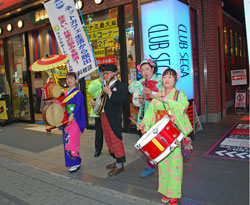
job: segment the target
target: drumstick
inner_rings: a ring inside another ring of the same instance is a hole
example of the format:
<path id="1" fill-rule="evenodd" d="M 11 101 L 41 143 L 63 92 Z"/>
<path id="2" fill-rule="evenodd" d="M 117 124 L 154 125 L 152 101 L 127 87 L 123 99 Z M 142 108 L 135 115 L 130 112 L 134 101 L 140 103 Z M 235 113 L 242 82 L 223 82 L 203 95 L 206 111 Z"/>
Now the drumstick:
<path id="1" fill-rule="evenodd" d="M 130 119 L 133 123 L 138 124 L 140 123 L 136 121 L 130 117 L 129 119 Z"/>

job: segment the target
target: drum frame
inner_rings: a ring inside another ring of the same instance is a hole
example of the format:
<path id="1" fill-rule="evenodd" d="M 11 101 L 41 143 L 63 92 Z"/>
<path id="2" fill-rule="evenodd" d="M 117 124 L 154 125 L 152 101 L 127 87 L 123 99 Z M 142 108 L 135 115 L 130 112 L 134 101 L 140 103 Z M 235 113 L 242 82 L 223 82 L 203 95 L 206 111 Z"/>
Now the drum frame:
<path id="1" fill-rule="evenodd" d="M 184 135 L 180 130 L 180 134 L 178 136 L 174 136 L 175 140 L 162 152 L 157 156 L 158 157 L 153 158 L 148 151 L 144 149 L 146 145 L 150 146 L 148 145 L 152 146 L 153 144 L 154 149 L 159 149 L 156 151 L 163 149 L 164 149 L 157 139 L 155 138 L 159 137 L 158 138 L 162 137 L 160 136 L 159 135 L 164 128 L 168 125 L 169 121 L 171 121 L 169 117 L 167 116 L 165 116 L 160 120 L 145 134 L 141 137 L 135 145 L 135 148 L 139 150 L 145 155 L 146 155 L 149 160 L 150 163 L 153 164 L 157 164 L 173 151 L 180 143 L 184 136 Z M 173 126 L 175 126 L 173 122 Z"/>

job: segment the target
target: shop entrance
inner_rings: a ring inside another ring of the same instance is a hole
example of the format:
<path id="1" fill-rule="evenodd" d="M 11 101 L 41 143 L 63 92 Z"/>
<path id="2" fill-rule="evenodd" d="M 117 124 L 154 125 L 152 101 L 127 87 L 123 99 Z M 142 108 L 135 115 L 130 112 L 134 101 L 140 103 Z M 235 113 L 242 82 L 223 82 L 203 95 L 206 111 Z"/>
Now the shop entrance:
<path id="1" fill-rule="evenodd" d="M 27 64 L 25 45 L 26 45 L 25 36 L 23 33 L 18 35 L 10 38 L 5 42 L 6 53 L 7 59 L 6 66 L 8 71 L 10 91 L 11 96 L 12 112 L 11 114 L 13 118 L 17 120 L 28 121 L 33 121 L 32 109 L 31 102 L 31 97 L 29 89 L 29 76 Z"/>

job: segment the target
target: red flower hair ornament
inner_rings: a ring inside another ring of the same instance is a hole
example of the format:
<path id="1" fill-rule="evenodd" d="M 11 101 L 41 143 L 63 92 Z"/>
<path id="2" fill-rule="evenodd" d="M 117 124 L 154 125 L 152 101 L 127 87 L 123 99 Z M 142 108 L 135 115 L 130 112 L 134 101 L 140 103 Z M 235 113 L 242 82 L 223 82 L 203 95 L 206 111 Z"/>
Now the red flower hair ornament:
<path id="1" fill-rule="evenodd" d="M 149 64 L 151 67 L 156 68 L 156 65 L 152 60 L 149 59 L 141 61 L 141 63 L 137 65 L 137 69 L 140 74 L 141 72 L 141 66 L 145 64 Z"/>

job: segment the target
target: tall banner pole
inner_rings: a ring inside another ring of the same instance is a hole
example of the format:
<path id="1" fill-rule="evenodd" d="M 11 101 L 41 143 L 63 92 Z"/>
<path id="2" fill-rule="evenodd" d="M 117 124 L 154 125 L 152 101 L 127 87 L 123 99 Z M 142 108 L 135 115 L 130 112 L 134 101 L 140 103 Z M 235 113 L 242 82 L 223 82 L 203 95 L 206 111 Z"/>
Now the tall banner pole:
<path id="1" fill-rule="evenodd" d="M 81 18 L 82 22 L 86 35 L 88 39 L 88 41 L 90 45 L 93 55 L 97 68 L 99 75 L 99 77 L 101 77 L 100 70 L 99 72 L 99 67 L 95 56 L 94 53 L 90 39 L 86 28 L 82 14 L 80 9 L 77 3 L 77 0 L 75 0 L 77 7 L 79 13 Z"/>

